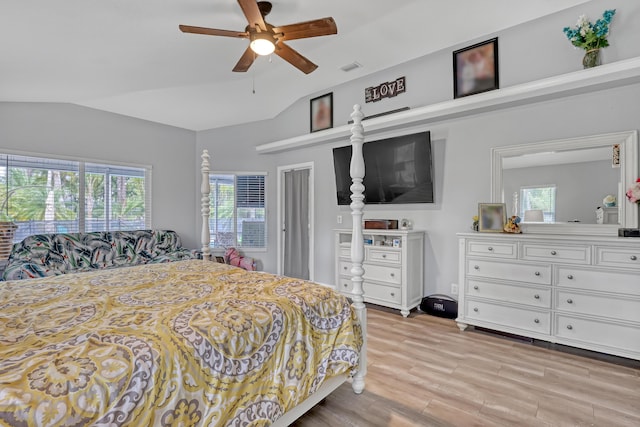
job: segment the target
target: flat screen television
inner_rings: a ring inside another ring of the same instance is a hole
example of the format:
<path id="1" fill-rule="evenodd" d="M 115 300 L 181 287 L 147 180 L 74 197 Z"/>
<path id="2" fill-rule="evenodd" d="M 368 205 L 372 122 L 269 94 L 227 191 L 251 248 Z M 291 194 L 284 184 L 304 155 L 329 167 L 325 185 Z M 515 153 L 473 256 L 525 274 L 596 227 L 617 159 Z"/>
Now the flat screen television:
<path id="1" fill-rule="evenodd" d="M 365 189 L 365 204 L 393 204 L 434 203 L 432 156 L 430 131 L 418 133 L 365 143 L 363 147 L 363 152 L 365 164 L 365 176 L 363 182 Z M 350 176 L 350 161 L 353 147 L 349 146 L 334 148 L 333 153 L 338 205 L 347 205 L 351 203 L 350 194 L 350 187 L 352 183 Z"/>

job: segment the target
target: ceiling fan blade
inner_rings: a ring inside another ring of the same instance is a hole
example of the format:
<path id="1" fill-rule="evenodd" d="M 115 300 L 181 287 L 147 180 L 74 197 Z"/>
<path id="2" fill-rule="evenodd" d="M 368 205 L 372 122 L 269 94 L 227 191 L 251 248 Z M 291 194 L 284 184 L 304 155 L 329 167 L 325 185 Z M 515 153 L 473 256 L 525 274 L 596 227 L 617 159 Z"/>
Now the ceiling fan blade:
<path id="1" fill-rule="evenodd" d="M 252 51 L 250 47 L 248 47 L 243 54 L 238 62 L 235 66 L 232 71 L 237 72 L 245 72 L 248 70 L 255 60 L 256 54 Z"/>
<path id="2" fill-rule="evenodd" d="M 291 48 L 283 42 L 276 43 L 275 53 L 282 58 L 306 74 L 313 72 L 317 67 L 317 65 L 313 63 L 306 58 L 295 50 Z"/>
<path id="3" fill-rule="evenodd" d="M 221 36 L 239 38 L 249 38 L 248 32 L 242 32 L 216 29 L 201 27 L 183 25 L 179 25 L 180 30 L 185 33 L 202 34 L 206 35 Z"/>
<path id="4" fill-rule="evenodd" d="M 257 4 L 256 0 L 237 0 L 250 26 L 254 27 L 257 26 L 263 31 L 266 31 L 267 29 L 264 19 Z"/>
<path id="5" fill-rule="evenodd" d="M 337 34 L 337 27 L 335 21 L 330 17 L 325 18 L 277 27 L 273 27 L 273 31 L 278 39 L 283 41 Z M 279 36 L 279 32 L 284 35 Z"/>

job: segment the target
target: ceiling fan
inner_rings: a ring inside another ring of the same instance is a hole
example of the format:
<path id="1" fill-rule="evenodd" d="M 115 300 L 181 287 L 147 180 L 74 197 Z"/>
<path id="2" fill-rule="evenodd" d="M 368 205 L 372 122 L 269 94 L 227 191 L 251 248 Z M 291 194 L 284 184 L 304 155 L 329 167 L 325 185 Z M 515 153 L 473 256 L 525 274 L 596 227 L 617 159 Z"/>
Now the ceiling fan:
<path id="1" fill-rule="evenodd" d="M 328 35 L 337 34 L 337 28 L 334 20 L 330 17 L 288 25 L 282 26 L 274 26 L 268 23 L 264 19 L 272 9 L 272 5 L 269 1 L 237 0 L 248 22 L 245 31 L 233 31 L 191 26 L 179 25 L 180 30 L 185 33 L 189 33 L 249 39 L 250 43 L 238 62 L 233 69 L 234 72 L 246 72 L 253 63 L 257 55 L 267 55 L 274 53 L 282 58 L 306 74 L 312 73 L 318 66 L 283 42 L 286 41 Z"/>

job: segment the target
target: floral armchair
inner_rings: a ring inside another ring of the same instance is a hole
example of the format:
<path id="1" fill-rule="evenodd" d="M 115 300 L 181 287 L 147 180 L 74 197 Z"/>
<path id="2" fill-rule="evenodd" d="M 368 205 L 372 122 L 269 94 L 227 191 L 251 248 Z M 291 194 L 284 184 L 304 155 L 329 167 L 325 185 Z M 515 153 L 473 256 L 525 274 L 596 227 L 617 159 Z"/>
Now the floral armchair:
<path id="1" fill-rule="evenodd" d="M 46 234 L 31 235 L 13 246 L 8 262 L 3 275 L 3 280 L 14 280 L 57 275 L 70 273 L 151 263 L 169 262 L 200 257 L 198 251 L 182 248 L 180 238 L 176 232 L 169 230 L 137 230 L 129 231 Z"/>

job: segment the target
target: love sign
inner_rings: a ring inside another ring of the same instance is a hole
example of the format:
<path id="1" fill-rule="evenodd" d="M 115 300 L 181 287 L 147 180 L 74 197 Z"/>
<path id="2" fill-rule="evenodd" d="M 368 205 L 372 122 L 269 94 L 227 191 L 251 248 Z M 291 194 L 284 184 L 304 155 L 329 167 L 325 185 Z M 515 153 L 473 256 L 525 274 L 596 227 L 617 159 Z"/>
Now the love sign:
<path id="1" fill-rule="evenodd" d="M 389 98 L 397 96 L 397 95 L 406 91 L 406 81 L 404 76 L 394 80 L 396 81 L 381 83 L 380 85 L 376 86 L 369 87 L 365 89 L 365 101 L 366 103 L 379 101 L 385 98 Z"/>

